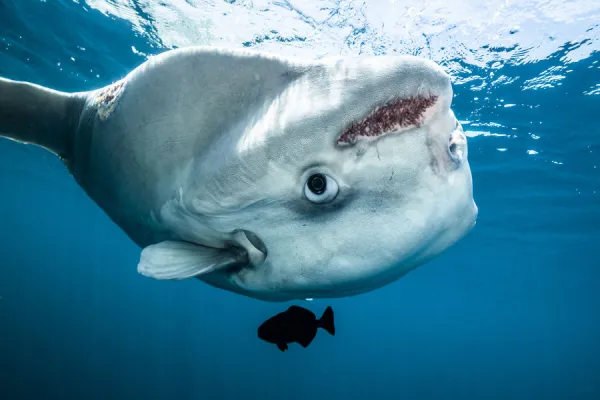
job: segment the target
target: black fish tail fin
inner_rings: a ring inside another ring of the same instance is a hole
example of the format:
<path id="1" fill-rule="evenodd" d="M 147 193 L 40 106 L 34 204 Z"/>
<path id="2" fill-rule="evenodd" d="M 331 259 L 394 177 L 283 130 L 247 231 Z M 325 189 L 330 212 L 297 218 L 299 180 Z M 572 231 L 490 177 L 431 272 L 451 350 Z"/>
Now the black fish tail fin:
<path id="1" fill-rule="evenodd" d="M 322 316 L 318 321 L 319 327 L 324 329 L 329 333 L 332 335 L 335 335 L 334 314 L 333 309 L 329 305 L 324 312 Z"/>

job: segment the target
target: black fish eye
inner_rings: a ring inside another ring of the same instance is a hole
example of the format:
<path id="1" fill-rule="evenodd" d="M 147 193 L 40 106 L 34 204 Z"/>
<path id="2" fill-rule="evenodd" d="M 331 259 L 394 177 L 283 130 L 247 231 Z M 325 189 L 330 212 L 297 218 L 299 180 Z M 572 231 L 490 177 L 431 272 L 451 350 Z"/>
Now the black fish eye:
<path id="1" fill-rule="evenodd" d="M 326 188 L 326 177 L 322 174 L 318 173 L 310 176 L 307 183 L 309 190 L 315 194 L 319 195 L 325 192 Z"/>

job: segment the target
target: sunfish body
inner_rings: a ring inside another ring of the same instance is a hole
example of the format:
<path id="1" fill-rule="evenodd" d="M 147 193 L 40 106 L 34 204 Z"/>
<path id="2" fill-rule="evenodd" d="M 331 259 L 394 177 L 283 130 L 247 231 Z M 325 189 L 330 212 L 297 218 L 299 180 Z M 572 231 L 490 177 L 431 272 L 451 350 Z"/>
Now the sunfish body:
<path id="1" fill-rule="evenodd" d="M 302 307 L 296 306 L 290 306 L 287 310 L 270 318 L 259 327 L 257 333 L 259 338 L 270 343 L 276 344 L 282 352 L 288 349 L 288 344 L 296 342 L 306 349 L 316 336 L 318 328 L 322 328 L 332 335 L 335 335 L 334 313 L 331 307 L 327 307 L 321 318 L 317 319 L 314 313 Z"/>
<path id="2" fill-rule="evenodd" d="M 463 237 L 475 225 L 477 210 L 472 194 L 472 181 L 465 136 L 451 109 L 452 91 L 449 77 L 436 63 L 413 56 L 386 56 L 327 59 L 308 61 L 248 51 L 193 47 L 169 51 L 151 58 L 119 81 L 97 90 L 67 94 L 29 83 L 0 79 L 0 136 L 46 148 L 59 156 L 80 186 L 142 250 L 138 270 L 141 274 L 158 279 L 197 278 L 215 287 L 266 301 L 288 301 L 294 299 L 340 297 L 360 294 L 387 285 L 434 257 Z"/>

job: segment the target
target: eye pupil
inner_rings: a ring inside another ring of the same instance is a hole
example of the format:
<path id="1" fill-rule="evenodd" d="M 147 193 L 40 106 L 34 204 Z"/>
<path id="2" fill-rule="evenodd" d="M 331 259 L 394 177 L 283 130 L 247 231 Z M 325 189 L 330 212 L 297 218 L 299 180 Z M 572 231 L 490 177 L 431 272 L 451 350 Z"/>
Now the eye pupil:
<path id="1" fill-rule="evenodd" d="M 311 192 L 318 195 L 324 193 L 326 189 L 326 179 L 324 175 L 320 174 L 314 174 L 309 178 L 308 183 L 308 187 Z"/>
<path id="2" fill-rule="evenodd" d="M 332 177 L 323 173 L 313 172 L 306 180 L 303 190 L 305 198 L 311 202 L 317 204 L 323 204 L 331 202 L 337 196 L 339 189 L 337 181 Z"/>

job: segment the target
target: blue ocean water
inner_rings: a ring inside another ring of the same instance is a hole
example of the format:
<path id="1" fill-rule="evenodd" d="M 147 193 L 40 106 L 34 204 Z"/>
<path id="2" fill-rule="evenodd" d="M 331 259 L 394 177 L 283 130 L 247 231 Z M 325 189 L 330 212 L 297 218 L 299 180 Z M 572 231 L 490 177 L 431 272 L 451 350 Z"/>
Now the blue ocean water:
<path id="1" fill-rule="evenodd" d="M 479 221 L 473 232 L 439 257 L 385 288 L 356 297 L 298 303 L 320 315 L 328 304 L 336 310 L 336 337 L 320 332 L 308 349 L 292 346 L 285 354 L 256 338 L 256 326 L 290 304 L 267 303 L 220 291 L 196 281 L 160 282 L 142 277 L 135 271 L 140 251 L 79 188 L 57 159 L 40 149 L 0 139 L 0 399 L 282 399 L 344 398 L 453 399 L 600 399 L 600 51 L 600 6 L 593 1 L 454 2 L 444 1 L 301 1 L 0 0 L 0 76 L 33 82 L 66 91 L 91 90 L 119 79 L 151 55 L 190 44 L 217 44 L 314 57 L 332 54 L 380 54 L 399 52 L 422 55 L 440 62 L 454 77 L 454 110 L 467 132 Z"/>

